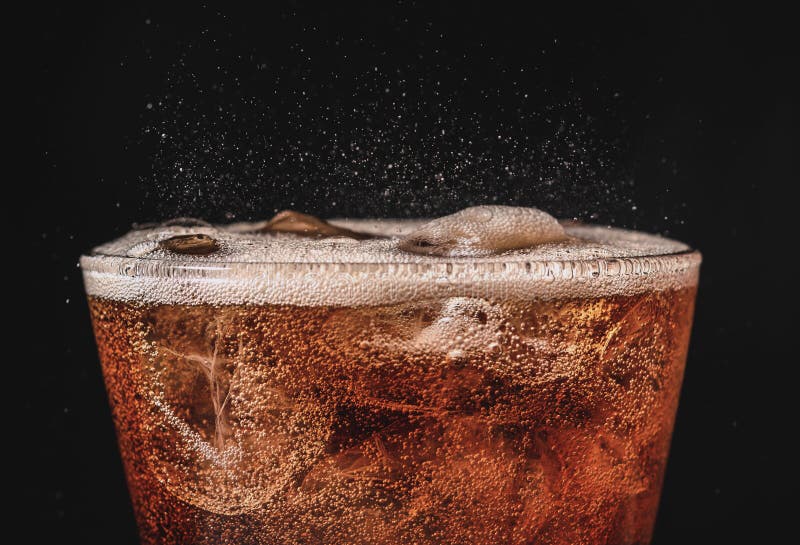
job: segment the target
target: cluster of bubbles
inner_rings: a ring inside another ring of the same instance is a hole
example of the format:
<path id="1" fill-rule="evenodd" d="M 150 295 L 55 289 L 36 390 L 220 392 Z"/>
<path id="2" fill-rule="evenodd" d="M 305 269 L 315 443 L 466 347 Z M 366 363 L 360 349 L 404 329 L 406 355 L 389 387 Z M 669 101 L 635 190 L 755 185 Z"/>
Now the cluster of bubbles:
<path id="1" fill-rule="evenodd" d="M 451 212 L 471 204 L 537 205 L 559 216 L 595 220 L 597 209 L 609 213 L 601 221 L 613 220 L 615 207 L 630 209 L 630 178 L 618 164 L 618 143 L 600 139 L 581 96 L 522 83 L 526 67 L 500 67 L 504 80 L 490 85 L 486 77 L 472 77 L 467 57 L 447 65 L 421 58 L 414 64 L 347 65 L 347 48 L 340 59 L 344 64 L 314 62 L 300 44 L 278 64 L 263 61 L 257 53 L 221 55 L 218 44 L 208 48 L 189 43 L 169 71 L 164 89 L 144 104 L 142 142 L 152 157 L 152 167 L 140 180 L 161 205 L 162 216 L 193 215 L 222 220 L 265 218 L 281 208 L 293 208 L 325 216 L 428 216 Z"/>

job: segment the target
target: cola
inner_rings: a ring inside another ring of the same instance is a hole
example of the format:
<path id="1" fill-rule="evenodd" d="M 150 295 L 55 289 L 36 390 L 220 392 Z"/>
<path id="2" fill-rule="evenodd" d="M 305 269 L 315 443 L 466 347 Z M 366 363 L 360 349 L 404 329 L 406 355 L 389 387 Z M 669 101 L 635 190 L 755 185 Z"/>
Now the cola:
<path id="1" fill-rule="evenodd" d="M 135 231 L 82 259 L 90 310 L 140 535 L 144 544 L 648 544 L 656 514 L 688 344 L 700 257 L 684 245 L 661 237 L 592 226 L 550 223 L 528 209 L 478 207 L 434 222 L 357 220 L 328 222 L 293 213 L 262 224 L 156 226 Z"/>

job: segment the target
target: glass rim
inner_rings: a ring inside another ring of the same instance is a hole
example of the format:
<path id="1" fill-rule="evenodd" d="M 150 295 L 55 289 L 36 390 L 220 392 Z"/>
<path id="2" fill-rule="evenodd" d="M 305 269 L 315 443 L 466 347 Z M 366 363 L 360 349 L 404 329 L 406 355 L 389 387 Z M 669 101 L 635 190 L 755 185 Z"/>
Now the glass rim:
<path id="1" fill-rule="evenodd" d="M 599 296 L 696 286 L 702 257 L 700 252 L 678 241 L 635 231 L 614 234 L 628 237 L 634 244 L 639 236 L 655 237 L 653 245 L 641 247 L 641 255 L 620 250 L 619 254 L 552 252 L 533 254 L 510 253 L 481 257 L 413 257 L 341 251 L 290 254 L 291 259 L 280 259 L 288 254 L 274 253 L 238 254 L 234 251 L 217 256 L 196 256 L 150 253 L 163 238 L 161 232 L 154 238 L 139 234 L 97 247 L 80 259 L 87 295 L 113 299 L 194 304 L 212 303 L 361 304 L 426 297 L 476 296 L 555 298 L 569 296 Z M 597 243 L 602 245 L 602 235 L 598 234 Z"/>
<path id="2" fill-rule="evenodd" d="M 693 288 L 697 286 L 701 261 L 701 252 L 692 250 L 653 257 L 623 258 L 552 262 L 436 263 L 379 263 L 357 264 L 324 263 L 228 263 L 216 265 L 172 262 L 165 268 L 163 260 L 95 256 L 81 258 L 85 291 L 88 297 L 143 304 L 172 304 L 332 306 L 340 307 L 386 305 L 431 298 L 469 297 L 501 299 L 535 299 L 539 300 L 632 295 L 638 293 Z"/>
<path id="3" fill-rule="evenodd" d="M 450 265 L 468 266 L 476 268 L 484 266 L 531 264 L 535 263 L 548 264 L 567 264 L 600 262 L 668 260 L 675 257 L 696 256 L 700 265 L 702 261 L 702 252 L 688 246 L 686 250 L 631 256 L 621 256 L 593 257 L 566 259 L 517 259 L 504 261 L 493 255 L 494 259 L 451 257 L 438 257 L 434 260 L 421 262 L 396 260 L 378 261 L 287 261 L 195 260 L 188 258 L 170 258 L 139 256 L 125 256 L 96 252 L 81 254 L 80 259 L 81 269 L 91 271 L 99 271 L 83 264 L 114 261 L 136 262 L 164 264 L 176 269 L 208 269 L 266 267 L 283 267 L 300 268 L 304 266 L 313 268 L 323 266 L 341 266 L 371 269 L 383 267 L 412 267 L 416 269 L 435 268 Z"/>

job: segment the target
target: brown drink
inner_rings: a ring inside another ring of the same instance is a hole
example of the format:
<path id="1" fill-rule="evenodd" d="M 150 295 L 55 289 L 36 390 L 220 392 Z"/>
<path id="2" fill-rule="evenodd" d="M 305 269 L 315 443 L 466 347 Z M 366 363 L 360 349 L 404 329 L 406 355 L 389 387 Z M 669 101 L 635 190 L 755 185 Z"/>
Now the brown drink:
<path id="1" fill-rule="evenodd" d="M 337 222 L 348 231 L 319 234 L 315 228 L 280 234 L 256 224 L 221 227 L 160 227 L 134 232 L 82 259 L 96 336 L 142 541 L 147 544 L 648 544 L 658 502 L 689 337 L 700 255 L 677 242 L 639 233 L 589 226 L 568 226 L 562 236 L 534 236 L 494 252 L 506 230 L 540 229 L 539 224 L 518 225 L 501 217 L 515 210 L 484 206 L 468 218 L 497 236 L 473 235 L 460 218 L 415 231 L 421 222 Z"/>

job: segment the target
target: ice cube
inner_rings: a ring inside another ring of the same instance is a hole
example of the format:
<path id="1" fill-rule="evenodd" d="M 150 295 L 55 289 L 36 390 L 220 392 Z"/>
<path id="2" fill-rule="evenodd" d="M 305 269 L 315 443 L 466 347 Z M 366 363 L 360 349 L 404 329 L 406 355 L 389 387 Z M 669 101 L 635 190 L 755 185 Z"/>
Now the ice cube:
<path id="1" fill-rule="evenodd" d="M 567 237 L 563 228 L 555 218 L 536 208 L 485 205 L 467 208 L 454 214 L 435 219 L 419 227 L 400 241 L 399 248 L 409 252 L 441 256 L 458 257 L 483 256 L 518 249 L 526 248 L 540 244 L 565 240 Z"/>
<path id="2" fill-rule="evenodd" d="M 321 455 L 330 429 L 330 416 L 316 404 L 299 402 L 265 377 L 264 366 L 250 358 L 236 332 L 242 326 L 223 311 L 210 319 L 201 308 L 189 319 L 176 322 L 172 316 L 162 316 L 155 324 L 171 328 L 172 336 L 158 330 L 147 351 L 150 360 L 143 365 L 141 394 L 147 397 L 149 410 L 143 415 L 144 427 L 150 431 L 146 437 L 146 459 L 154 475 L 172 494 L 188 503 L 215 513 L 236 514 L 247 512 L 280 499 L 281 493 Z"/>
<path id="3" fill-rule="evenodd" d="M 345 237 L 357 239 L 373 238 L 369 235 L 333 225 L 314 216 L 289 210 L 285 210 L 278 213 L 258 230 L 262 232 L 270 232 L 291 233 L 311 237 Z"/>
<path id="4" fill-rule="evenodd" d="M 189 255 L 207 255 L 216 252 L 219 248 L 219 244 L 214 238 L 202 233 L 194 233 L 196 234 L 175 235 L 159 242 L 160 247 L 173 253 Z"/>
<path id="5" fill-rule="evenodd" d="M 420 331 L 405 344 L 414 351 L 433 353 L 442 353 L 454 358 L 461 357 L 469 353 L 493 351 L 500 339 L 503 316 L 497 307 L 485 300 L 477 298 L 455 297 L 444 301 L 437 317 L 431 324 Z"/>

